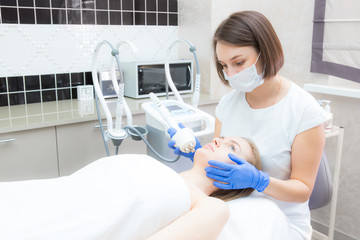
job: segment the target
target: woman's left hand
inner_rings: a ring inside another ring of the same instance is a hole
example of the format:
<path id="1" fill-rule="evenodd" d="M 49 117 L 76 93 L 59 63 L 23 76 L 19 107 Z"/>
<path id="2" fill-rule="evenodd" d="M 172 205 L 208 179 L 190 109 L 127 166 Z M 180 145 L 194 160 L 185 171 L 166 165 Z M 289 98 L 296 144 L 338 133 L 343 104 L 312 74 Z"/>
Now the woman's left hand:
<path id="1" fill-rule="evenodd" d="M 207 161 L 212 167 L 206 167 L 205 170 L 207 172 L 207 176 L 215 180 L 213 184 L 217 187 L 223 189 L 227 190 L 232 189 L 236 189 L 253 188 L 260 192 L 264 191 L 264 190 L 269 184 L 270 178 L 268 174 L 257 169 L 252 165 L 245 160 L 240 158 L 233 154 L 229 152 L 228 157 L 237 164 L 233 164 L 225 163 L 213 160 Z"/>

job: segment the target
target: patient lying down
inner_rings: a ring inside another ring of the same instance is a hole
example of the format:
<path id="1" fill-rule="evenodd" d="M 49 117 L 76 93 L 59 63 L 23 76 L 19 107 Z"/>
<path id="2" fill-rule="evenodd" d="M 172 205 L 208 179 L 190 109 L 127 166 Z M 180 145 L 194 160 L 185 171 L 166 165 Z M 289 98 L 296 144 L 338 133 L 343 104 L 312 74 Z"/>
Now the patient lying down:
<path id="1" fill-rule="evenodd" d="M 148 239 L 216 239 L 220 233 L 228 218 L 228 209 L 224 201 L 228 201 L 237 198 L 247 196 L 254 190 L 252 189 L 223 190 L 213 186 L 213 180 L 207 177 L 204 170 L 205 167 L 209 166 L 208 161 L 214 159 L 228 163 L 235 163 L 229 159 L 228 154 L 231 153 L 236 155 L 249 162 L 259 169 L 261 169 L 261 164 L 258 151 L 255 145 L 250 141 L 246 139 L 237 137 L 221 137 L 219 138 L 214 138 L 211 143 L 207 144 L 202 148 L 197 150 L 194 157 L 194 164 L 192 168 L 180 174 L 180 175 L 186 182 L 190 191 L 191 197 L 191 207 L 189 211 L 178 218 L 166 227 L 154 234 Z"/>
<path id="2" fill-rule="evenodd" d="M 82 239 L 86 240 L 100 239 L 216 239 L 228 219 L 229 211 L 225 201 L 250 194 L 252 189 L 236 190 L 220 190 L 213 185 L 213 180 L 207 178 L 204 168 L 208 165 L 208 160 L 217 160 L 233 164 L 227 154 L 234 154 L 248 161 L 256 167 L 260 169 L 260 160 L 256 147 L 246 139 L 235 137 L 225 137 L 223 138 L 214 138 L 211 143 L 196 151 L 193 168 L 180 174 L 180 175 L 160 162 L 146 155 L 126 154 L 99 159 L 69 176 L 52 179 L 11 182 L 0 182 L 0 191 L 2 195 L 0 199 L 0 239 L 33 239 L 40 240 L 45 239 L 60 240 Z"/>

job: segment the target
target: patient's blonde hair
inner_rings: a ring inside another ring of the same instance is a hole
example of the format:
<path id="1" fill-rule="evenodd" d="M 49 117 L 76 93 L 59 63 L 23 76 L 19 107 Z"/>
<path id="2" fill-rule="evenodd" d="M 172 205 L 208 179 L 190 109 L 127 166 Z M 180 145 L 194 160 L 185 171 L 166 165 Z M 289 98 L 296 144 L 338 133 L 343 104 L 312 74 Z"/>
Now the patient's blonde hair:
<path id="1" fill-rule="evenodd" d="M 228 201 L 242 197 L 245 197 L 251 194 L 254 190 L 253 188 L 246 188 L 244 189 L 225 190 L 221 189 L 211 194 L 212 195 L 209 196 L 218 198 L 224 201 Z M 248 162 L 253 165 L 259 170 L 261 170 L 261 162 L 259 153 L 258 149 L 254 143 L 253 142 L 253 141 L 247 138 L 242 138 L 244 139 L 248 142 L 252 150 L 252 154 L 248 159 L 244 159 Z"/>

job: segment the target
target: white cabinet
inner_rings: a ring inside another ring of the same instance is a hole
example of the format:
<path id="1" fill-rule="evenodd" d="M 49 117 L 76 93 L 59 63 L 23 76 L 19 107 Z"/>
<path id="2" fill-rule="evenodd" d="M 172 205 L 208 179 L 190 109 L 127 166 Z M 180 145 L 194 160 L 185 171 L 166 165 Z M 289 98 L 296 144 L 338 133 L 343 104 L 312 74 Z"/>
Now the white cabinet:
<path id="1" fill-rule="evenodd" d="M 56 140 L 55 127 L 48 127 L 39 129 L 16 132 L 0 134 L 0 181 L 8 181 L 47 178 L 58 177 L 58 168 L 57 157 Z"/>
<path id="2" fill-rule="evenodd" d="M 81 168 L 98 159 L 107 156 L 99 127 L 94 127 L 99 125 L 98 121 L 92 120 L 88 121 L 81 119 L 81 122 L 54 126 L 22 131 L 0 134 L 0 181 L 22 180 L 29 179 L 49 178 L 68 175 L 73 173 Z M 127 138 L 122 143 L 119 148 L 119 154 L 147 154 L 147 149 L 146 144 L 142 141 L 137 141 Z M 133 115 L 133 125 L 145 126 L 145 113 L 138 113 Z M 213 113 L 215 108 L 214 104 L 201 106 L 201 109 L 207 112 Z M 115 148 L 110 140 L 108 143 L 110 155 L 115 155 Z M 125 116 L 123 119 L 123 127 L 128 123 Z"/>
<path id="3" fill-rule="evenodd" d="M 64 125 L 58 126 L 56 127 L 58 144 L 58 150 L 59 170 L 60 176 L 68 175 L 83 167 L 99 158 L 106 156 L 106 153 L 102 139 L 100 129 L 94 127 L 98 124 L 97 121 L 92 121 L 90 122 L 86 122 Z M 111 151 L 113 152 L 111 146 L 110 147 Z"/>
<path id="4" fill-rule="evenodd" d="M 58 126 L 56 126 L 57 133 L 58 155 L 60 177 L 71 174 L 90 163 L 100 158 L 107 156 L 100 130 L 98 121 L 92 121 Z M 122 143 L 119 148 L 119 154 L 124 153 L 129 153 L 146 154 L 146 144 L 142 141 L 135 141 L 127 137 Z M 144 125 L 144 114 L 133 115 L 133 124 Z M 115 148 L 112 143 L 108 140 L 109 152 L 111 156 L 115 154 Z M 126 122 L 126 118 L 122 121 Z"/>

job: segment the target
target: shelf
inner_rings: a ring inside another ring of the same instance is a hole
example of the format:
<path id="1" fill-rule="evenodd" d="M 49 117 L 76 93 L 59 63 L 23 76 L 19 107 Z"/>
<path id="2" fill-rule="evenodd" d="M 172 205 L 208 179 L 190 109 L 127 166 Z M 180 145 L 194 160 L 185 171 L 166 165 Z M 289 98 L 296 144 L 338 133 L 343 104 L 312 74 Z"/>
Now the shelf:
<path id="1" fill-rule="evenodd" d="M 306 91 L 320 93 L 332 95 L 348 97 L 356 98 L 360 98 L 360 89 L 356 89 L 341 87 L 332 86 L 326 85 L 317 84 L 313 84 L 307 83 L 309 84 L 304 84 L 304 88 Z"/>

